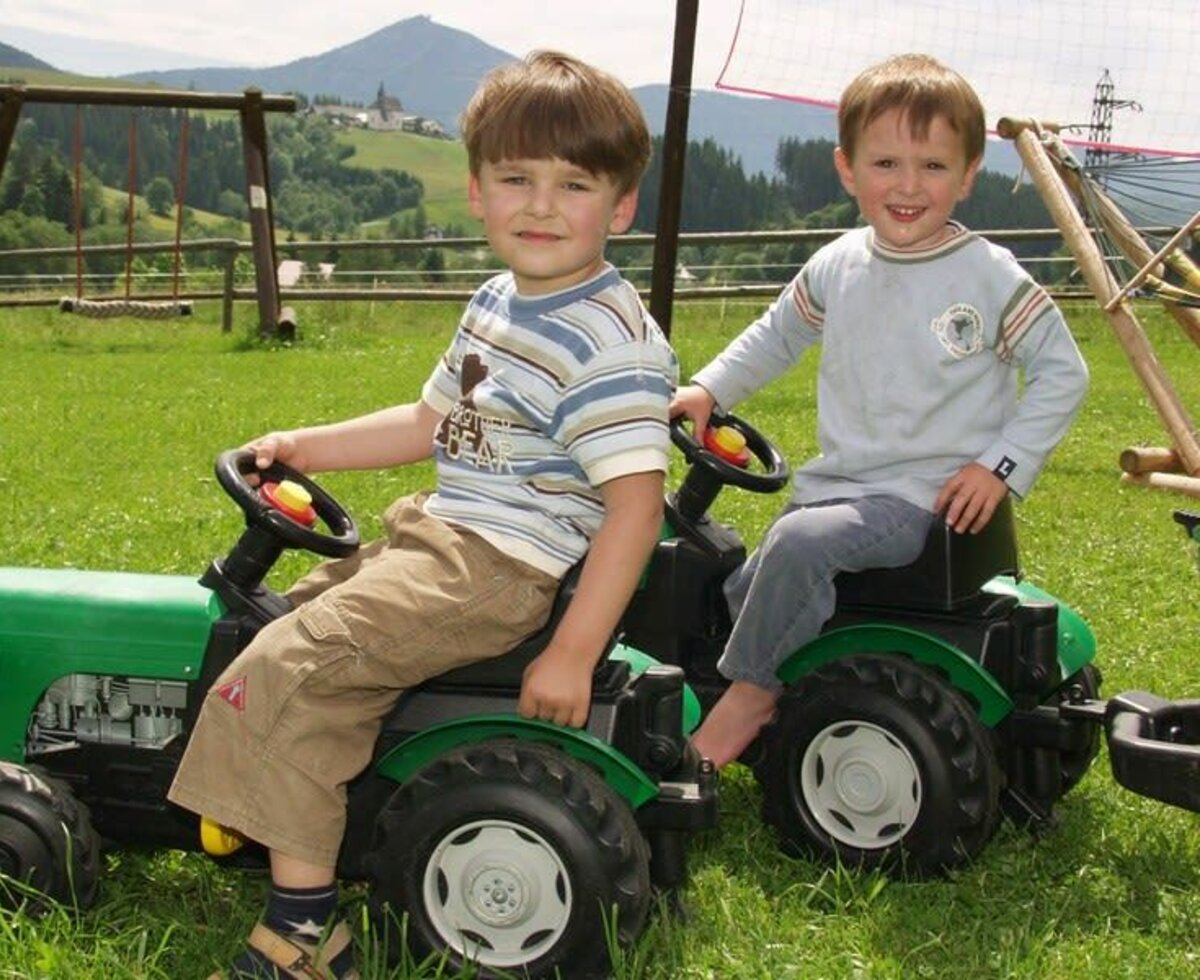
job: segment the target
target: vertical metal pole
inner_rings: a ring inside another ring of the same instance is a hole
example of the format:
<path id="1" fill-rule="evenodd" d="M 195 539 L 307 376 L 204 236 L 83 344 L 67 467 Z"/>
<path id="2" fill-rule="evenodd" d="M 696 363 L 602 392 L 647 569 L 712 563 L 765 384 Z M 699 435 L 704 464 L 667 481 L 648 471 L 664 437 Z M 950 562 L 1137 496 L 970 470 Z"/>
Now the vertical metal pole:
<path id="1" fill-rule="evenodd" d="M 682 199 L 694 52 L 699 0 L 677 0 L 671 77 L 662 146 L 662 168 L 651 283 L 650 313 L 669 338 L 670 332 Z"/>
<path id="2" fill-rule="evenodd" d="M 264 337 L 276 337 L 279 318 L 279 291 L 275 258 L 274 231 L 270 201 L 265 121 L 261 89 L 247 88 L 244 94 L 244 102 L 240 112 L 247 183 L 247 195 L 253 260 L 255 268 L 259 316 L 259 334 Z"/>

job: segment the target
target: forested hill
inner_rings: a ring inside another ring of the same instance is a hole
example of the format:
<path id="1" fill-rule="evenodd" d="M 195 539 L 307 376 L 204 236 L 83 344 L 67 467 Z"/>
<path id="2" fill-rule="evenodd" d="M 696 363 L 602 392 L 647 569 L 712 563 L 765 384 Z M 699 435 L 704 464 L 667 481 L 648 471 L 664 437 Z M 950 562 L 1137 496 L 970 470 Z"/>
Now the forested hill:
<path id="1" fill-rule="evenodd" d="M 186 155 L 179 151 L 185 113 L 179 110 L 147 110 L 131 114 L 128 110 L 86 106 L 77 118 L 71 106 L 27 106 L 0 183 L 0 211 L 18 211 L 74 227 L 75 127 L 78 123 L 86 147 L 79 163 L 84 177 L 82 227 L 106 220 L 102 187 L 127 189 L 132 170 L 138 190 L 160 214 L 172 211 L 181 164 L 185 175 L 187 206 L 240 221 L 246 217 L 245 190 L 246 180 L 241 129 L 236 119 L 190 113 Z M 270 165 L 275 221 L 283 228 L 320 237 L 348 233 L 364 222 L 387 218 L 420 205 L 422 194 L 421 180 L 405 171 L 387 167 L 370 170 L 343 165 L 354 149 L 337 141 L 337 133 L 323 120 L 310 116 L 270 118 Z M 130 132 L 134 135 L 134 160 L 130 160 Z"/>

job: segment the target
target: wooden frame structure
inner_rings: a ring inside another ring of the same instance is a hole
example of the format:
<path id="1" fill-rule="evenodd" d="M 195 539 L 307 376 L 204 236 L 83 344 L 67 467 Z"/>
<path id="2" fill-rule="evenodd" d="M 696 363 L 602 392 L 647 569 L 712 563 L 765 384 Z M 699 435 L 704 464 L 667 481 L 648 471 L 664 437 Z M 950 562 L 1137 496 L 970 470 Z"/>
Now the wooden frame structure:
<path id="1" fill-rule="evenodd" d="M 1086 186 L 1087 177 L 1058 135 L 1056 126 L 1027 119 L 1001 118 L 996 132 L 1014 142 L 1025 167 L 1072 254 L 1087 285 L 1101 307 L 1166 430 L 1171 443 L 1170 447 L 1129 447 L 1119 455 L 1123 481 L 1200 497 L 1200 443 L 1195 425 L 1157 357 L 1128 299 L 1134 287 L 1163 264 L 1170 249 L 1152 250 L 1119 209 L 1100 189 Z M 1090 212 L 1129 262 L 1141 270 L 1127 285 L 1116 283 L 1080 211 Z M 1162 299 L 1163 305 L 1192 341 L 1200 347 L 1200 310 Z M 1200 223 L 1198 214 L 1179 232 L 1173 246 Z"/>
<path id="2" fill-rule="evenodd" d="M 2 174 L 23 107 L 26 103 L 118 106 L 237 111 L 240 116 L 247 187 L 247 197 L 259 314 L 259 335 L 287 339 L 294 337 L 296 321 L 292 310 L 280 307 L 274 226 L 270 191 L 265 112 L 295 112 L 298 100 L 291 96 L 265 95 L 257 88 L 248 88 L 241 94 L 205 93 L 182 90 L 98 88 L 59 86 L 0 85 L 0 170 Z"/>

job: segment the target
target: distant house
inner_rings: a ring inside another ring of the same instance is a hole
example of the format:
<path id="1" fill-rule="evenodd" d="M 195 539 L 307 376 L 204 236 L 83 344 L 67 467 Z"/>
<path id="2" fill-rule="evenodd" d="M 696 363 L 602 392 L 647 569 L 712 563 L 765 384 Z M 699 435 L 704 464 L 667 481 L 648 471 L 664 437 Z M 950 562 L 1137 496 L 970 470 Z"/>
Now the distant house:
<path id="1" fill-rule="evenodd" d="M 412 132 L 423 136 L 441 137 L 446 135 L 443 128 L 439 123 L 405 111 L 403 105 L 399 99 L 387 93 L 381 81 L 375 102 L 366 108 L 367 128 L 371 130 Z"/>
<path id="2" fill-rule="evenodd" d="M 376 99 L 371 105 L 366 108 L 367 128 L 373 130 L 403 130 L 406 116 L 403 105 L 399 99 L 386 93 L 383 83 L 381 81 Z"/>
<path id="3" fill-rule="evenodd" d="M 313 103 L 310 109 L 312 113 L 327 118 L 334 126 L 342 126 L 366 128 L 367 124 L 367 115 L 362 106 L 329 103 Z"/>
<path id="4" fill-rule="evenodd" d="M 317 103 L 312 106 L 312 111 L 329 119 L 334 125 L 353 126 L 375 131 L 401 131 L 434 138 L 446 138 L 448 134 L 439 122 L 406 112 L 400 99 L 386 92 L 384 85 L 380 83 L 375 101 L 368 106 L 349 105 L 326 103 Z"/>

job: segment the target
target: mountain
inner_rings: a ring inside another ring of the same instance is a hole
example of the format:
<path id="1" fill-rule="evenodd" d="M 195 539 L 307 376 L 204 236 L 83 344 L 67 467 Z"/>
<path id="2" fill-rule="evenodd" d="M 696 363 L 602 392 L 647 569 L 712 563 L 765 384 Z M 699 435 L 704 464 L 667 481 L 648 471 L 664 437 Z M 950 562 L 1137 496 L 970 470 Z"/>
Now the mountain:
<path id="1" fill-rule="evenodd" d="M 279 66 L 264 68 L 196 68 L 135 73 L 124 77 L 135 81 L 156 83 L 173 88 L 236 92 L 252 84 L 267 91 L 336 96 L 345 101 L 368 104 L 375 100 L 380 84 L 403 103 L 406 110 L 438 121 L 451 133 L 457 132 L 457 120 L 481 77 L 489 70 L 516 57 L 465 32 L 438 24 L 425 15 L 405 19 L 350 44 Z M 781 138 L 836 139 L 835 115 L 831 109 L 801 103 L 698 90 L 693 92 L 689 108 L 689 139 L 711 139 L 740 158 L 746 173 L 775 172 L 775 151 Z M 633 91 L 654 134 L 664 132 L 669 86 L 659 84 L 636 87 Z M 1007 144 L 989 148 L 988 167 L 1011 173 L 1017 172 L 1016 155 Z"/>
<path id="2" fill-rule="evenodd" d="M 124 77 L 132 81 L 151 82 L 178 89 L 192 88 L 205 91 L 238 91 L 252 85 L 269 92 L 337 96 L 344 101 L 368 104 L 375 100 L 381 82 L 388 93 L 400 99 L 406 111 L 437 120 L 449 131 L 457 132 L 457 118 L 482 76 L 495 66 L 513 60 L 514 56 L 487 44 L 468 33 L 434 23 L 428 16 L 416 16 L 398 22 L 350 44 L 279 66 L 263 68 L 203 68 L 133 73 Z"/>
<path id="3" fill-rule="evenodd" d="M 0 42 L 0 64 L 6 68 L 22 68 L 55 71 L 53 66 L 36 58 L 22 49 Z"/>
<path id="4" fill-rule="evenodd" d="M 387 93 L 400 99 L 407 111 L 439 121 L 450 133 L 457 132 L 457 120 L 481 77 L 489 70 L 516 57 L 465 32 L 438 24 L 425 15 L 404 19 L 349 44 L 279 66 L 260 68 L 211 66 L 135 72 L 119 75 L 122 80 L 159 84 L 170 88 L 222 92 L 255 86 L 272 93 L 296 92 L 308 96 L 335 96 L 347 102 L 368 104 L 374 101 L 382 83 Z M 834 140 L 836 132 L 833 110 L 801 103 L 698 90 L 693 92 L 689 109 L 689 139 L 711 139 L 740 159 L 746 173 L 774 173 L 776 145 L 785 137 Z M 633 89 L 653 133 L 663 133 L 669 89 L 667 85 L 648 85 Z M 1020 169 L 1011 144 L 991 141 L 986 166 L 1009 174 Z M 103 42 L 89 42 L 93 48 L 103 48 Z M 9 60 L 0 49 L 0 65 Z M 2 44 L 1 48 L 29 57 Z"/>
<path id="5" fill-rule="evenodd" d="M 197 68 L 139 72 L 123 76 L 132 81 L 157 83 L 171 88 L 234 92 L 253 84 L 267 91 L 336 96 L 348 102 L 370 103 L 376 98 L 380 84 L 403 103 L 405 110 L 438 120 L 449 132 L 457 132 L 457 119 L 483 74 L 497 65 L 513 60 L 517 56 L 489 45 L 468 33 L 438 24 L 426 15 L 405 19 L 354 42 L 318 55 L 268 68 Z M 741 158 L 745 170 L 773 172 L 776 145 L 782 137 L 834 138 L 833 113 L 818 107 L 704 91 L 694 91 L 689 111 L 689 136 L 697 140 L 711 138 Z M 654 133 L 663 132 L 669 88 L 665 85 L 648 85 L 633 90 Z"/>

